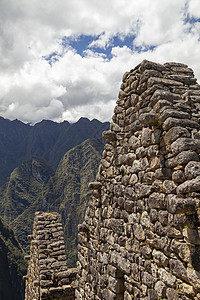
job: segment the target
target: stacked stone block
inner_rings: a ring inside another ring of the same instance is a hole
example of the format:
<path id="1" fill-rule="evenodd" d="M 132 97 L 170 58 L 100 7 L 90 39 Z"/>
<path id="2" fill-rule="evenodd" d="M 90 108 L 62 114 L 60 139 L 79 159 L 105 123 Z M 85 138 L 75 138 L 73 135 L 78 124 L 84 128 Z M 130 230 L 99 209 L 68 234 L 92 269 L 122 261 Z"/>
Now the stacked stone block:
<path id="1" fill-rule="evenodd" d="M 25 277 L 26 283 L 25 300 L 32 300 L 47 299 L 49 300 L 57 299 L 74 300 L 74 284 L 73 282 L 76 275 L 76 269 L 68 269 L 66 263 L 66 257 L 63 233 L 61 217 L 58 213 L 44 213 L 36 212 L 33 227 L 33 235 L 28 237 L 31 239 L 30 255 L 25 257 L 25 258 L 29 260 L 27 275 Z"/>
<path id="2" fill-rule="evenodd" d="M 106 299 L 115 300 L 124 299 L 128 300 L 135 299 L 167 299 L 171 300 L 180 299 L 200 299 L 200 219 L 199 215 L 200 195 L 200 87 L 195 78 L 193 72 L 187 65 L 176 63 L 167 63 L 163 65 L 145 60 L 129 72 L 125 73 L 109 131 L 104 132 L 103 136 L 107 141 L 97 176 L 96 181 L 90 184 L 93 193 L 83 224 L 79 225 L 78 266 L 76 299 Z"/>

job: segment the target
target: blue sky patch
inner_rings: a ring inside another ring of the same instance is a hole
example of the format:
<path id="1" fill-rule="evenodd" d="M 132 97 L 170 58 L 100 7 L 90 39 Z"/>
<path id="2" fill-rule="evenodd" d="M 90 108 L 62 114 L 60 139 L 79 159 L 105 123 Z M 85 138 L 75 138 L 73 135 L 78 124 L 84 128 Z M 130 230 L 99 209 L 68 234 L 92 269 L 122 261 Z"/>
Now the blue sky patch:
<path id="1" fill-rule="evenodd" d="M 200 18 L 196 18 L 189 13 L 188 11 L 189 5 L 188 0 L 185 5 L 184 12 L 184 22 L 185 24 L 188 23 L 192 25 L 196 23 L 196 22 L 200 22 Z"/>
<path id="2" fill-rule="evenodd" d="M 188 14 L 187 13 L 184 19 L 184 23 L 188 23 L 192 25 L 196 23 L 196 22 L 200 22 L 200 18 L 196 18 L 192 16 L 191 16 Z"/>
<path id="3" fill-rule="evenodd" d="M 133 41 L 136 37 L 133 35 L 129 35 L 122 38 L 121 38 L 117 35 L 111 38 L 107 46 L 104 48 L 96 46 L 90 47 L 89 46 L 93 41 L 97 41 L 100 37 L 100 35 L 95 36 L 87 35 L 81 35 L 78 37 L 73 39 L 65 37 L 62 40 L 62 45 L 65 47 L 69 46 L 76 50 L 77 53 L 83 57 L 85 56 L 85 51 L 89 49 L 96 53 L 103 54 L 105 55 L 107 59 L 111 59 L 113 57 L 112 56 L 111 52 L 113 47 L 122 47 L 125 45 L 132 50 L 133 46 Z"/>
<path id="4" fill-rule="evenodd" d="M 113 56 L 112 53 L 112 49 L 115 47 L 120 47 L 127 46 L 131 51 L 141 53 L 139 52 L 153 51 L 156 47 L 151 45 L 139 46 L 135 46 L 134 43 L 136 36 L 132 34 L 133 35 L 128 35 L 124 36 L 116 35 L 111 38 L 108 42 L 105 48 L 100 47 L 97 45 L 91 46 L 89 45 L 93 42 L 98 41 L 101 35 L 94 35 L 96 36 L 88 35 L 83 35 L 71 37 L 68 37 L 64 36 L 61 41 L 61 46 L 62 44 L 63 49 L 70 49 L 68 48 L 74 49 L 77 53 L 83 57 L 87 55 L 87 50 L 92 50 L 94 53 L 103 54 L 106 59 L 111 60 Z M 64 50 L 62 54 L 55 52 L 54 52 L 50 54 L 41 58 L 45 59 L 52 67 L 52 64 L 59 60 L 60 56 L 61 58 L 65 52 Z"/>
<path id="5" fill-rule="evenodd" d="M 59 56 L 60 57 L 62 56 L 60 55 L 56 52 L 54 52 L 52 53 L 47 56 L 42 56 L 42 59 L 47 60 L 50 65 L 51 67 L 52 65 L 52 64 L 59 60 Z"/>

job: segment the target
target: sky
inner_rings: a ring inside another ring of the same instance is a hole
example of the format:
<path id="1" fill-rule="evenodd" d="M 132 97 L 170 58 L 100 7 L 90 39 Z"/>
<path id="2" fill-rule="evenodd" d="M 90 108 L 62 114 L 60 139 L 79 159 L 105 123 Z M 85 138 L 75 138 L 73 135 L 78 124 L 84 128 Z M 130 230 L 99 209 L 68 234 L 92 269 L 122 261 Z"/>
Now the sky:
<path id="1" fill-rule="evenodd" d="M 26 123 L 34 124 L 44 119 L 60 122 L 64 121 L 75 122 L 81 117 L 94 118 L 104 121 L 111 120 L 118 95 L 123 73 L 132 69 L 144 59 L 162 63 L 170 61 L 181 62 L 186 64 L 193 69 L 196 77 L 200 83 L 200 0 L 71 0 L 0 0 L 0 116 L 11 120 L 18 119 Z"/>

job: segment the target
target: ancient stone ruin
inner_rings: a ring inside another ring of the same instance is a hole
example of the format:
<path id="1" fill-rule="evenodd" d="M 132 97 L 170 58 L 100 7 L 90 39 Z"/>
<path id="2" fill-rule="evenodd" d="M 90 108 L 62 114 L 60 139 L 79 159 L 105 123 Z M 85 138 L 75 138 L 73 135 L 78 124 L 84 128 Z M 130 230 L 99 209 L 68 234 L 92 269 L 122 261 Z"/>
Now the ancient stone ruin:
<path id="1" fill-rule="evenodd" d="M 121 88 L 110 127 L 110 131 L 104 132 L 103 136 L 107 141 L 104 149 L 103 156 L 95 182 L 90 184 L 93 194 L 82 225 L 79 225 L 78 267 L 76 299 L 104 299 L 115 300 L 124 299 L 128 300 L 135 299 L 167 299 L 171 300 L 180 299 L 200 299 L 200 234 L 199 228 L 200 169 L 200 87 L 197 83 L 192 70 L 183 64 L 175 63 L 157 64 L 145 60 L 134 69 L 124 74 Z"/>
<path id="2" fill-rule="evenodd" d="M 61 216 L 56 213 L 44 213 L 36 212 L 33 227 L 33 235 L 28 237 L 31 239 L 30 255 L 25 257 L 25 258 L 29 260 L 27 275 L 25 277 L 26 283 L 25 300 L 37 300 L 41 299 L 56 300 L 54 299 L 63 300 L 74 300 L 74 281 L 76 274 L 76 269 L 68 269 L 66 263 L 66 254 L 65 249 Z"/>
<path id="3" fill-rule="evenodd" d="M 107 140 L 96 180 L 89 185 L 93 191 L 89 206 L 86 211 L 84 222 L 79 225 L 78 267 L 75 285 L 75 297 L 71 279 L 67 275 L 69 271 L 65 264 L 64 244 L 60 217 L 54 214 L 36 214 L 26 288 L 26 299 L 85 299 L 126 300 L 137 299 L 150 300 L 167 299 L 171 300 L 182 299 L 200 299 L 200 221 L 199 211 L 200 203 L 200 87 L 197 83 L 192 70 L 183 64 L 175 63 L 158 64 L 145 60 L 134 69 L 124 74 L 117 104 L 109 131 L 104 132 L 103 137 Z"/>

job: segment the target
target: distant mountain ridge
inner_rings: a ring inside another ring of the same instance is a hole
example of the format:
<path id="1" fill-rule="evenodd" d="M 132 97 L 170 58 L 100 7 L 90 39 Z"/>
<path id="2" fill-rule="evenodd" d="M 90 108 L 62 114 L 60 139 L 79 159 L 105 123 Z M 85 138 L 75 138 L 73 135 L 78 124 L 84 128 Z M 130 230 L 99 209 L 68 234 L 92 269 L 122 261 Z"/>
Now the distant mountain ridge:
<path id="1" fill-rule="evenodd" d="M 0 185 L 4 184 L 7 180 L 11 172 L 25 160 L 33 156 L 44 158 L 53 168 L 55 170 L 60 160 L 67 151 L 89 138 L 96 138 L 101 137 L 102 131 L 107 130 L 109 126 L 109 122 L 103 123 L 95 119 L 91 121 L 86 118 L 81 118 L 76 123 L 70 124 L 67 120 L 61 123 L 57 123 L 49 120 L 44 120 L 32 126 L 29 124 L 25 124 L 18 120 L 11 121 L 0 116 Z"/>

